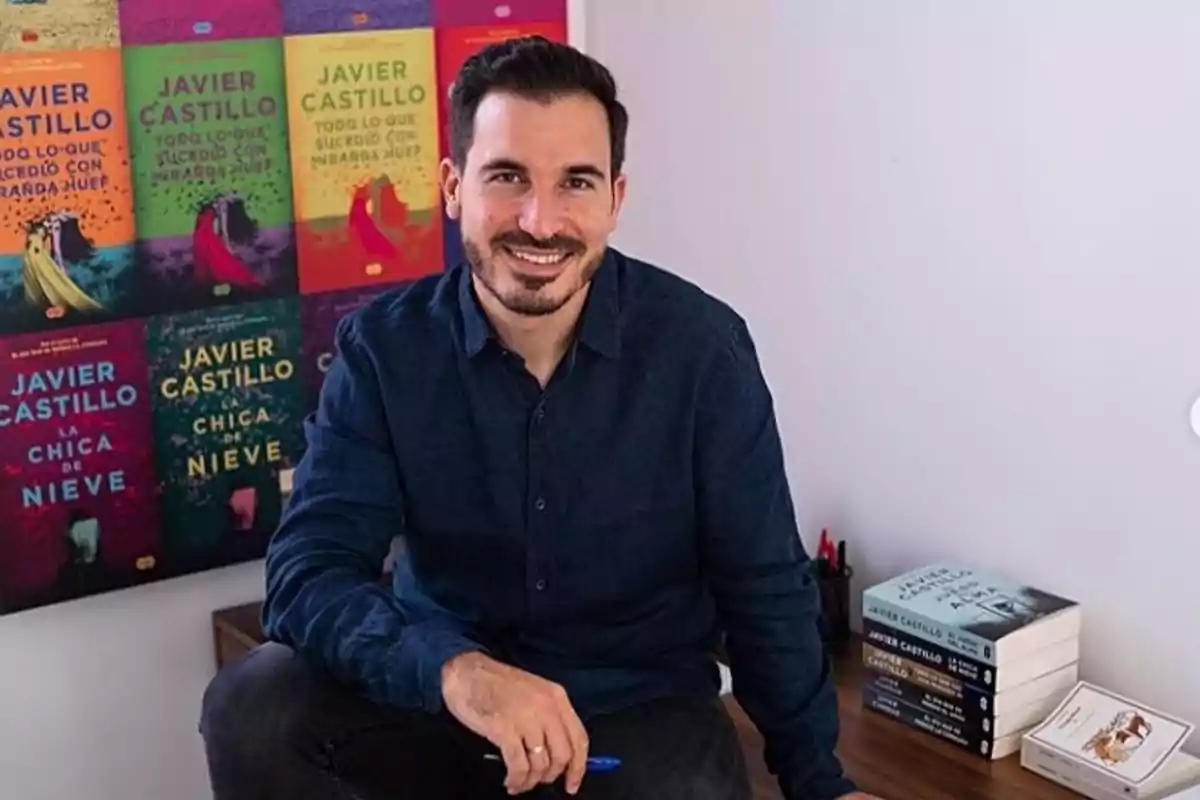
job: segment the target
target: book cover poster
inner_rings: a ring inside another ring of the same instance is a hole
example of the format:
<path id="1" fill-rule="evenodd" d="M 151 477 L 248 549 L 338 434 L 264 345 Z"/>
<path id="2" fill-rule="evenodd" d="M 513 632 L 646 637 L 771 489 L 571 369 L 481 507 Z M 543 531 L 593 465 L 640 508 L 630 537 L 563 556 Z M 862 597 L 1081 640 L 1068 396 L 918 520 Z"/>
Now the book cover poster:
<path id="1" fill-rule="evenodd" d="M 282 11 L 278 0 L 118 0 L 120 39 L 125 44 L 155 44 L 280 36 L 283 32 Z"/>
<path id="2" fill-rule="evenodd" d="M 0 56 L 0 331 L 15 332 L 67 326 L 125 316 L 135 312 L 134 225 L 120 54 L 117 48 Z"/>
<path id="3" fill-rule="evenodd" d="M 387 291 L 407 285 L 402 283 L 393 285 L 370 286 L 303 296 L 300 301 L 304 373 L 307 397 L 310 409 L 316 407 L 323 381 L 335 354 L 335 333 L 338 322 L 346 315 L 363 307 Z"/>
<path id="4" fill-rule="evenodd" d="M 496 23 L 504 24 L 549 21 L 559 23 L 565 26 L 567 18 L 567 0 L 434 0 L 434 20 L 436 26 L 457 26 Z"/>
<path id="5" fill-rule="evenodd" d="M 192 309 L 296 293 L 296 265 L 286 105 L 281 41 L 275 38 L 125 47 L 124 55 L 134 187 L 138 260 L 149 311 L 160 312 Z"/>
<path id="6" fill-rule="evenodd" d="M 442 270 L 442 216 L 438 185 L 437 110 L 433 31 L 424 29 L 288 37 L 285 41 L 289 105 L 289 118 L 300 288 L 305 293 L 408 280 Z"/>
<path id="7" fill-rule="evenodd" d="M 175 575 L 261 558 L 281 514 L 282 490 L 302 450 L 302 422 L 306 411 L 300 366 L 299 299 L 292 297 L 155 317 L 148 323 L 147 346 L 154 411 L 155 448 L 159 473 L 163 476 L 164 558 L 167 569 Z"/>
<path id="8" fill-rule="evenodd" d="M 439 150 L 441 157 L 450 157 L 449 140 L 448 97 L 457 73 L 468 58 L 490 44 L 529 35 L 539 35 L 556 42 L 567 42 L 567 30 L 564 9 L 558 18 L 521 23 L 472 25 L 457 27 L 439 27 L 435 32 L 437 59 L 439 110 Z M 443 205 L 441 212 L 443 216 L 444 264 L 447 269 L 463 261 L 465 257 L 461 237 L 461 229 L 457 221 L 446 216 Z M 456 9 L 468 9 L 472 4 L 441 4 Z M 563 6 L 561 1 L 556 5 Z"/>
<path id="9" fill-rule="evenodd" d="M 115 47 L 119 44 L 117 0 L 0 0 L 0 53 L 39 52 Z"/>
<path id="10" fill-rule="evenodd" d="M 157 578 L 161 560 L 158 482 L 152 450 L 150 401 L 142 320 L 130 320 L 66 330 L 25 334 L 0 340 L 0 612 L 13 611 L 89 595 Z"/>
<path id="11" fill-rule="evenodd" d="M 429 0 L 332 0 L 281 0 L 283 15 L 284 33 L 289 35 L 428 27 L 432 24 L 432 12 Z"/>

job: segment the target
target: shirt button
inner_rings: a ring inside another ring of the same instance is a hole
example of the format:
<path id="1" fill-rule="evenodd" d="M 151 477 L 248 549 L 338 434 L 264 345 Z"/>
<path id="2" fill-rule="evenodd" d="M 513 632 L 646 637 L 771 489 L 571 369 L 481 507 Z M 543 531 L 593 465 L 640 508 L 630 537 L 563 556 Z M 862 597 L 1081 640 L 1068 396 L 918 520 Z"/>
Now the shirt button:
<path id="1" fill-rule="evenodd" d="M 545 510 L 546 506 L 546 502 L 544 498 L 538 497 L 534 504 L 536 510 L 540 512 Z"/>
<path id="2" fill-rule="evenodd" d="M 540 424 L 544 420 L 545 416 L 545 409 L 539 406 L 536 410 L 534 416 L 534 420 L 535 424 Z"/>
<path id="3" fill-rule="evenodd" d="M 539 579 L 535 585 L 536 589 L 540 592 L 545 590 L 547 587 L 547 581 L 543 579 Z"/>

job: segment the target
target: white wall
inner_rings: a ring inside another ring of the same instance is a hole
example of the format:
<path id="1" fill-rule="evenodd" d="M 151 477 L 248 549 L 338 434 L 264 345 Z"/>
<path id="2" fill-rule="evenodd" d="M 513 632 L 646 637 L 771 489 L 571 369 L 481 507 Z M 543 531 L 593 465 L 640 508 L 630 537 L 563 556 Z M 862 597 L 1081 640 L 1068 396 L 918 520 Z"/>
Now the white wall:
<path id="1" fill-rule="evenodd" d="M 590 4 L 589 47 L 613 69 L 632 111 L 630 202 L 616 243 L 692 278 L 731 301 L 750 319 L 774 390 L 807 543 L 824 524 L 847 539 L 864 584 L 942 556 L 958 558 L 1076 597 L 1085 604 L 1084 674 L 1200 722 L 1200 442 L 1189 428 L 1188 410 L 1200 392 L 1200 6 L 1194 0 L 1127 2 L 1096 0 L 866 2 L 862 0 L 604 0 Z"/>
<path id="2" fill-rule="evenodd" d="M 262 598 L 261 562 L 257 562 L 0 618 L 0 797 L 4 800 L 212 800 L 197 726 L 202 691 L 214 672 L 211 610 Z"/>

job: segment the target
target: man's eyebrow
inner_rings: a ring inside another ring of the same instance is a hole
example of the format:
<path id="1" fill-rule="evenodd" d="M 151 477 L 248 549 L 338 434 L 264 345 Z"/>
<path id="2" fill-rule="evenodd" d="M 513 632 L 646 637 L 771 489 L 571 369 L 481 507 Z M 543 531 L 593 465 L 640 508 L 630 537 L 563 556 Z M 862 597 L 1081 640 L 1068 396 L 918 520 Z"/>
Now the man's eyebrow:
<path id="1" fill-rule="evenodd" d="M 514 171 L 523 173 L 527 172 L 527 168 L 520 163 L 512 159 L 506 158 L 497 158 L 489 161 L 482 165 L 481 170 L 486 172 L 495 171 Z"/>
<path id="2" fill-rule="evenodd" d="M 583 177 L 585 176 L 592 177 L 603 180 L 606 177 L 604 171 L 597 167 L 591 164 L 576 164 L 568 167 L 566 171 L 569 176 L 576 177 Z"/>

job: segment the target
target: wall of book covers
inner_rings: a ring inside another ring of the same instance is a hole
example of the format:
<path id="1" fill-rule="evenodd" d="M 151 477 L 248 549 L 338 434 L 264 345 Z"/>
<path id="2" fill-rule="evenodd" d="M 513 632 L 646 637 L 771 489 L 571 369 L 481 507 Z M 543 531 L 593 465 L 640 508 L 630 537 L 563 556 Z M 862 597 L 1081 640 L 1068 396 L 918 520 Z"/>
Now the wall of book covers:
<path id="1" fill-rule="evenodd" d="M 0 0 L 0 614 L 259 558 L 278 521 L 303 444 L 302 420 L 315 405 L 337 319 L 381 292 L 442 269 L 459 257 L 458 233 L 442 213 L 437 184 L 437 161 L 445 150 L 444 99 L 452 77 L 467 56 L 489 42 L 531 32 L 567 41 L 565 0 Z"/>

